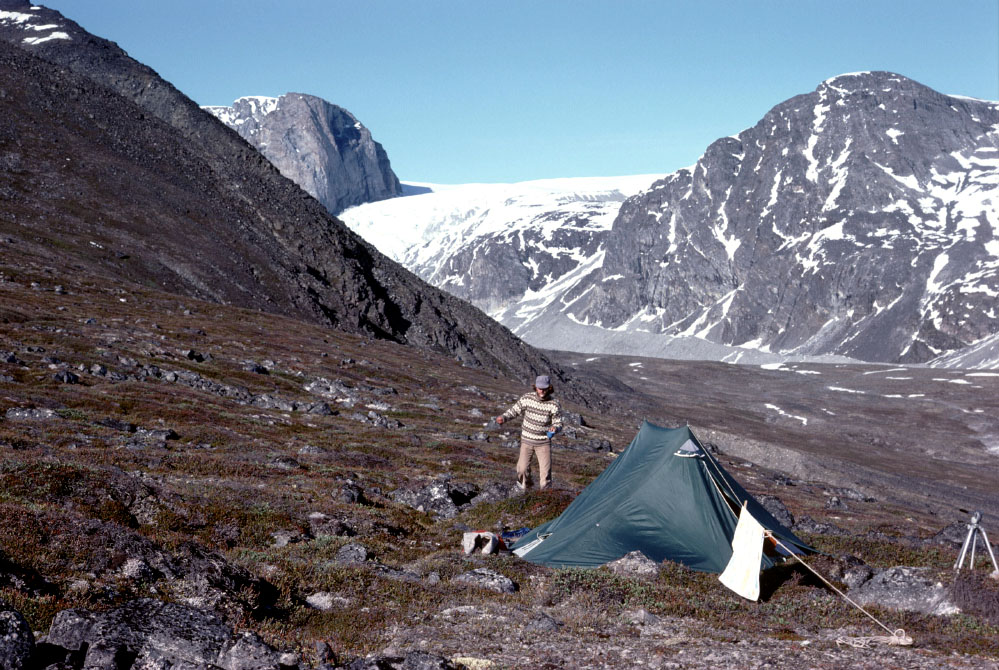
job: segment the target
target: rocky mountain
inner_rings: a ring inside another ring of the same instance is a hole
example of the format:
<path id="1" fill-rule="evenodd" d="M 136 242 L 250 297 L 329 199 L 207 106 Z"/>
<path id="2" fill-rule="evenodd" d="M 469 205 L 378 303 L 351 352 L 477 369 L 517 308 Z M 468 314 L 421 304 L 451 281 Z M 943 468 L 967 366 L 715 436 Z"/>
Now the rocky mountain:
<path id="1" fill-rule="evenodd" d="M 401 194 L 401 187 L 382 146 L 373 140 L 370 131 L 349 112 L 318 97 L 296 93 L 289 93 L 278 97 L 241 97 L 230 106 L 210 106 L 204 107 L 254 146 L 288 178 L 298 184 L 334 214 L 352 206 L 394 197 Z"/>
<path id="2" fill-rule="evenodd" d="M 640 175 L 627 177 L 542 180 L 510 184 L 423 185 L 424 193 L 396 200 L 373 203 L 349 209 L 340 215 L 351 229 L 378 245 L 379 249 L 431 283 L 473 303 L 489 313 L 500 313 L 514 302 L 522 312 L 537 308 L 532 303 L 548 304 L 582 275 L 602 263 L 604 240 L 624 200 L 652 184 L 660 175 Z M 408 225 L 400 228 L 398 221 L 405 219 Z"/>
<path id="3" fill-rule="evenodd" d="M 775 106 L 755 127 L 713 143 L 693 168 L 676 172 L 626 204 L 616 220 L 603 266 L 565 296 L 564 319 L 604 329 L 639 328 L 662 334 L 696 336 L 712 342 L 797 354 L 837 354 L 868 361 L 923 362 L 999 332 L 995 298 L 999 293 L 999 104 L 943 95 L 894 73 L 870 72 L 840 76 L 822 83 L 815 91 Z"/>
<path id="4" fill-rule="evenodd" d="M 194 297 L 288 316 L 448 353 L 470 366 L 484 366 L 525 379 L 543 369 L 561 377 L 558 367 L 469 304 L 433 288 L 375 250 L 328 213 L 322 205 L 281 174 L 242 138 L 111 42 L 95 37 L 57 12 L 23 2 L 4 0 L 0 5 L 0 186 L 0 232 L 34 254 L 39 266 L 76 267 Z"/>
<path id="5" fill-rule="evenodd" d="M 713 143 L 694 166 L 672 173 L 624 203 L 610 231 L 604 227 L 584 244 L 564 243 L 562 235 L 579 236 L 578 226 L 547 223 L 552 233 L 520 235 L 526 228 L 519 211 L 509 214 L 510 226 L 470 232 L 465 220 L 468 205 L 458 198 L 450 215 L 444 206 L 412 209 L 436 218 L 419 226 L 441 237 L 460 236 L 465 246 L 445 245 L 430 263 L 427 245 L 388 251 L 431 282 L 470 299 L 529 342 L 548 347 L 555 331 L 562 349 L 746 362 L 836 357 L 885 362 L 923 362 L 983 344 L 999 330 L 995 301 L 999 286 L 999 104 L 941 94 L 904 77 L 883 71 L 839 76 L 774 108 L 756 126 Z M 388 224 L 369 213 L 393 203 L 376 203 L 344 214 L 354 229 L 376 240 Z"/>

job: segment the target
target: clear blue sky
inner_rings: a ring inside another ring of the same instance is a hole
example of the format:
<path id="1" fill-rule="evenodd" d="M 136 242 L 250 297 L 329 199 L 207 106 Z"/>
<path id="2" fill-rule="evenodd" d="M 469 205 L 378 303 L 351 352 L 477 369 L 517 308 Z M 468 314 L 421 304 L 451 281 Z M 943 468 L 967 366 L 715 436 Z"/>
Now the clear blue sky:
<path id="1" fill-rule="evenodd" d="M 385 148 L 401 180 L 446 183 L 517 181 L 541 178 L 666 173 L 695 162 L 711 141 L 754 125 L 771 107 L 840 73 L 889 69 L 946 93 L 999 101 L 999 2 L 995 0 L 686 0 L 517 0 L 489 1 L 391 0 L 48 0 L 40 3 L 58 10 L 93 33 L 112 40 L 200 104 L 228 104 L 243 95 L 278 95 L 291 91 L 318 95 L 351 111 Z"/>

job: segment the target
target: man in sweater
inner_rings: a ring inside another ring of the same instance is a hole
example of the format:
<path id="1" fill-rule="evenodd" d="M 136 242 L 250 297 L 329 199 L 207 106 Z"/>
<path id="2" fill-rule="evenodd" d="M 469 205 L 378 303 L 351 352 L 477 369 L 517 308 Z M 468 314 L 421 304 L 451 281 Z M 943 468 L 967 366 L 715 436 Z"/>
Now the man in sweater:
<path id="1" fill-rule="evenodd" d="M 523 395 L 509 409 L 495 420 L 499 424 L 522 415 L 521 447 L 517 468 L 517 483 L 521 490 L 526 490 L 531 484 L 530 466 L 532 454 L 537 457 L 539 468 L 539 489 L 545 489 L 551 482 L 551 438 L 562 429 L 562 420 L 559 403 L 552 396 L 554 389 L 547 374 L 536 378 L 533 392 Z"/>

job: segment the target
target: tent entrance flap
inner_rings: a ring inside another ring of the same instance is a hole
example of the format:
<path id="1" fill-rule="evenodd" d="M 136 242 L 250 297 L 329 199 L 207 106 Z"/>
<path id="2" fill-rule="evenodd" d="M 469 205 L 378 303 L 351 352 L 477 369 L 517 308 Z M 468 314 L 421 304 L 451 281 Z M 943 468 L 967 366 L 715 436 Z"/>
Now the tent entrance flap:
<path id="1" fill-rule="evenodd" d="M 688 426 L 671 429 L 645 422 L 629 446 L 556 518 L 532 530 L 516 543 L 512 550 L 526 560 L 554 567 L 597 567 L 638 550 L 654 561 L 673 560 L 696 570 L 722 573 L 732 553 L 731 542 L 744 503 L 754 518 L 784 544 L 803 554 L 814 551 L 770 515 L 703 447 Z M 761 567 L 771 567 L 777 555 L 769 545 L 761 560 Z"/>

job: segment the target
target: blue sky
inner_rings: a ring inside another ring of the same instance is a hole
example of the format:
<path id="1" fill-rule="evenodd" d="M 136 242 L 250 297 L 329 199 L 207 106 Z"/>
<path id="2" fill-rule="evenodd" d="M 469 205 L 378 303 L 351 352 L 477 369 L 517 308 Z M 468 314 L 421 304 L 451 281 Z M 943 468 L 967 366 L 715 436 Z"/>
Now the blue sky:
<path id="1" fill-rule="evenodd" d="M 52 0 L 45 2 L 91 32 L 115 42 L 200 104 L 229 104 L 241 95 L 278 95 L 291 91 L 318 95 L 351 111 L 384 147 L 401 180 L 446 183 L 514 181 L 543 178 L 666 173 L 694 163 L 711 141 L 754 125 L 771 107 L 835 75 L 864 70 L 892 70 L 942 92 L 999 101 L 999 3 L 995 0 L 676 1 L 630 0 L 503 1 L 443 0 L 197 0 Z"/>

